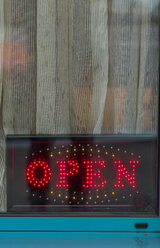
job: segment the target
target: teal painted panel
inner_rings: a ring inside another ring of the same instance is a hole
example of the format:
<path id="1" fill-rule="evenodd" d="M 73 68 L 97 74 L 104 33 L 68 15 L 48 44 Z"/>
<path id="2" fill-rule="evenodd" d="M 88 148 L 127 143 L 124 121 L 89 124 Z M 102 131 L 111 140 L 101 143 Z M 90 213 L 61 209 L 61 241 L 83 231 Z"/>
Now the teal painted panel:
<path id="1" fill-rule="evenodd" d="M 2 217 L 0 220 L 0 231 L 6 230 L 6 231 L 10 230 L 14 231 L 97 231 L 101 232 L 106 231 L 112 232 L 117 231 L 123 231 L 130 232 L 134 231 L 155 232 L 160 232 L 160 218 L 93 218 L 83 217 L 79 218 L 75 217 L 62 217 L 64 218 L 56 217 Z M 148 229 L 135 229 L 135 223 L 145 223 L 146 221 L 148 224 Z"/>
<path id="2" fill-rule="evenodd" d="M 3 238 L 27 238 L 33 237 L 38 239 L 39 237 L 46 238 L 89 238 L 113 238 L 111 237 L 118 238 L 160 238 L 160 233 L 151 233 L 133 232 L 14 232 L 16 231 L 12 232 L 0 232 L 0 239 Z"/>
<path id="3" fill-rule="evenodd" d="M 98 248 L 122 248 L 149 248 L 160 248 L 160 238 L 138 237 L 109 237 L 105 236 L 99 237 L 91 237 L 90 234 L 86 233 L 85 236 L 78 236 L 78 234 L 74 235 L 74 233 L 67 234 L 67 236 L 62 233 L 58 234 L 54 233 L 51 235 L 39 233 L 38 236 L 33 233 L 29 233 L 27 234 L 23 233 L 19 233 L 13 236 L 8 233 L 0 233 L 0 248 L 27 248 L 40 248 L 44 247 L 51 248 L 51 247 L 60 248 L 64 247 L 67 248 Z"/>

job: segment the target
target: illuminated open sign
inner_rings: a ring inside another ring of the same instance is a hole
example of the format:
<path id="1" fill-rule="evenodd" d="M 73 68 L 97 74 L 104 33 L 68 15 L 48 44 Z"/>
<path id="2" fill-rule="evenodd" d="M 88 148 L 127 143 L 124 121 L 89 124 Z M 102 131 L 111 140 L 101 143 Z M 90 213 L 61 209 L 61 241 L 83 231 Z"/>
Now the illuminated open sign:
<path id="1" fill-rule="evenodd" d="M 103 136 L 81 137 L 16 137 L 12 136 L 7 138 L 7 157 L 8 179 L 8 197 L 7 201 L 8 211 L 36 212 L 40 211 L 53 212 L 70 212 L 74 211 L 81 212 L 99 212 L 110 213 L 120 211 L 126 213 L 126 211 L 133 213 L 140 212 L 154 214 L 156 213 L 157 176 L 156 151 L 156 141 L 155 137 L 149 136 L 120 137 L 111 136 L 101 137 Z"/>
<path id="2" fill-rule="evenodd" d="M 102 179 L 102 168 L 106 168 L 107 161 L 101 160 L 87 160 L 83 158 L 82 165 L 79 164 L 78 160 L 74 159 L 66 160 L 57 160 L 56 163 L 59 168 L 58 178 L 56 186 L 58 188 L 69 188 L 68 178 L 71 176 L 72 177 L 78 174 L 80 166 L 84 166 L 85 174 L 81 187 L 88 189 L 91 188 L 104 188 L 107 183 L 107 178 Z M 34 159 L 27 167 L 26 176 L 27 176 L 27 180 L 30 185 L 35 188 L 42 188 L 47 186 L 50 181 L 52 176 L 51 167 L 46 162 L 42 160 L 38 160 Z M 126 179 L 131 186 L 135 189 L 136 171 L 136 167 L 139 163 L 139 160 L 129 160 L 130 169 L 132 173 L 128 172 L 124 164 L 119 160 L 115 159 L 114 163 L 117 169 L 116 178 L 117 176 L 117 181 L 114 185 L 115 188 L 120 187 L 124 188 L 123 180 Z M 57 175 L 52 175 L 55 176 Z"/>

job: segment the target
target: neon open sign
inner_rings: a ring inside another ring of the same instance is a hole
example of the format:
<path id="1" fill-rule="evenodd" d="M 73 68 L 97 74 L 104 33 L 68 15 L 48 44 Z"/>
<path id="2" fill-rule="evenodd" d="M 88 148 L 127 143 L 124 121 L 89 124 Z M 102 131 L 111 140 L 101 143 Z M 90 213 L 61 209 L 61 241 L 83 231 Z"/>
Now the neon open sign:
<path id="1" fill-rule="evenodd" d="M 81 186 L 86 189 L 93 188 L 104 188 L 107 183 L 107 178 L 102 177 L 102 168 L 106 168 L 107 161 L 101 160 L 87 160 L 83 158 L 82 165 L 79 164 L 78 160 L 74 159 L 66 160 L 57 160 L 56 163 L 59 169 L 58 177 L 56 187 L 59 188 L 69 188 L 68 178 L 71 176 L 72 177 L 79 173 L 80 165 L 85 167 L 85 176 L 83 182 Z M 28 182 L 31 186 L 39 188 L 46 187 L 50 181 L 52 176 L 56 178 L 57 175 L 52 174 L 52 170 L 50 165 L 44 161 L 35 159 L 28 165 L 26 174 Z M 117 181 L 114 185 L 115 188 L 125 187 L 124 180 L 127 181 L 132 188 L 135 188 L 136 178 L 136 167 L 139 163 L 139 160 L 129 160 L 128 163 L 130 168 L 131 174 L 121 160 L 116 160 L 115 158 L 114 163 L 116 167 L 116 175 Z"/>
<path id="2" fill-rule="evenodd" d="M 7 158 L 8 178 L 7 197 L 8 195 L 7 205 L 9 210 L 14 211 L 49 211 L 72 211 L 73 206 L 78 211 L 100 211 L 99 208 L 104 209 L 109 212 L 118 210 L 122 212 L 129 208 L 133 212 L 142 211 L 151 212 L 155 211 L 156 201 L 156 141 L 154 137 L 147 136 L 125 137 L 101 137 L 9 137 L 7 141 Z"/>

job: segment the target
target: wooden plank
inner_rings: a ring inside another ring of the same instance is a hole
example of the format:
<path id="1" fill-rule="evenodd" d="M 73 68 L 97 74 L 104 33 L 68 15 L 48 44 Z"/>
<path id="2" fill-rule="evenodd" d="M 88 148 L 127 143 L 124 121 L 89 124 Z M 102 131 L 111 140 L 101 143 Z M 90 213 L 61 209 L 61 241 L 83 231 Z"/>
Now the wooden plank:
<path id="1" fill-rule="evenodd" d="M 37 4 L 38 10 L 37 21 L 38 25 L 37 34 L 37 43 L 38 41 L 37 50 L 38 61 L 37 74 L 37 113 L 36 130 L 37 134 L 43 133 L 52 134 L 61 134 L 70 133 L 69 106 L 69 92 L 70 88 L 69 77 L 69 15 L 70 9 L 69 0 L 55 0 L 53 1 L 50 0 L 46 1 L 38 1 Z"/>
<path id="2" fill-rule="evenodd" d="M 35 132 L 35 112 L 36 68 L 36 48 L 35 44 L 36 32 L 35 33 L 36 25 L 36 1 L 32 0 L 16 1 L 18 0 L 6 0 L 4 1 L 0 1 L 4 3 L 4 8 L 1 9 L 2 12 L 1 19 L 4 12 L 4 25 L 5 29 L 4 32 L 3 63 L 3 78 L 1 82 L 3 81 L 2 90 L 3 93 L 1 105 L 1 117 L 0 124 L 1 128 L 0 133 L 0 189 L 1 193 L 0 206 L 0 210 L 2 211 L 6 210 L 6 179 L 5 142 L 5 136 L 8 134 L 30 134 Z"/>
<path id="3" fill-rule="evenodd" d="M 0 1 L 0 103 L 1 105 L 2 97 L 2 90 L 3 74 L 3 57 L 4 41 L 4 5 L 3 1 Z"/>
<path id="4" fill-rule="evenodd" d="M 4 2 L 5 10 L 5 43 L 6 45 L 5 56 L 7 59 L 6 66 L 3 79 L 3 126 L 6 134 L 29 134 L 35 132 L 35 106 L 36 100 L 35 96 L 36 88 L 36 23 L 36 1 L 32 0 L 16 1 L 18 0 L 7 0 Z"/>
<path id="5" fill-rule="evenodd" d="M 110 108 L 111 110 L 107 120 L 112 119 L 112 129 L 108 130 L 112 133 L 131 133 L 135 131 L 136 121 L 136 107 L 137 87 L 138 77 L 139 67 L 138 69 L 139 61 L 139 34 L 140 30 L 139 23 L 139 5 L 137 1 L 127 0 L 120 0 L 118 1 L 115 0 L 108 2 L 109 14 L 109 81 L 108 86 L 112 92 L 112 100 L 110 95 L 106 96 L 110 98 L 110 102 L 106 101 L 109 105 L 104 108 Z M 124 118 L 121 120 L 122 126 L 119 125 L 119 117 L 121 114 Z"/>
<path id="6" fill-rule="evenodd" d="M 101 133 L 103 120 L 103 116 L 106 96 L 108 79 L 108 32 L 107 21 L 108 17 L 107 1 L 103 0 L 100 1 L 96 0 L 83 1 L 74 0 L 73 17 L 73 39 L 72 72 L 72 77 L 70 91 L 70 110 L 72 114 L 71 128 L 73 133 Z"/>
<path id="7" fill-rule="evenodd" d="M 93 87 L 92 78 L 92 60 L 91 37 L 91 19 L 90 6 L 91 2 L 83 0 L 82 1 L 74 0 L 72 5 L 73 7 L 73 17 L 72 24 L 73 22 L 72 35 L 69 36 L 72 37 L 72 47 L 71 56 L 72 60 L 70 63 L 72 69 L 71 73 L 70 88 L 70 117 L 71 133 L 93 133 L 92 106 Z"/>
<path id="8" fill-rule="evenodd" d="M 159 72 L 159 52 L 158 54 L 159 46 L 159 1 L 155 0 L 149 0 L 146 2 L 141 2 L 141 22 L 140 45 L 140 53 L 139 76 L 138 88 L 137 105 L 137 115 L 136 128 L 136 132 L 140 133 L 147 132 L 153 132 L 157 131 L 157 122 L 158 110 L 157 105 Z"/>
<path id="9" fill-rule="evenodd" d="M 108 63 L 109 59 L 108 48 L 108 4 L 106 0 L 91 0 L 91 37 L 92 59 L 92 70 L 93 92 L 92 106 L 93 110 L 93 123 L 94 127 L 93 129 L 93 133 L 99 133 L 99 134 L 103 131 L 102 128 L 104 115 L 104 111 L 107 93 L 108 83 Z"/>
<path id="10" fill-rule="evenodd" d="M 70 101 L 69 94 L 70 90 L 69 73 L 69 40 L 70 32 L 69 34 L 70 29 L 69 22 L 69 12 L 71 11 L 72 7 L 69 0 L 66 1 L 62 0 L 56 0 L 56 80 L 55 78 L 56 86 L 55 105 L 54 124 L 55 122 L 54 129 L 54 133 L 59 134 L 67 134 L 71 132 L 70 129 L 70 124 L 69 105 Z"/>
<path id="11" fill-rule="evenodd" d="M 55 111 L 56 87 L 56 28 L 56 1 L 50 0 L 38 0 L 37 3 L 37 95 L 36 118 L 36 133 L 39 134 L 43 133 L 50 134 L 55 133 L 55 117 L 54 119 Z"/>
<path id="12" fill-rule="evenodd" d="M 5 211 L 6 209 L 6 172 L 5 167 L 6 169 L 5 162 L 5 153 L 6 149 L 5 144 L 5 137 L 3 129 L 2 116 L 2 92 L 3 76 L 3 72 L 4 64 L 3 66 L 4 59 L 3 61 L 4 47 L 4 2 L 2 1 L 0 1 L 0 211 Z"/>

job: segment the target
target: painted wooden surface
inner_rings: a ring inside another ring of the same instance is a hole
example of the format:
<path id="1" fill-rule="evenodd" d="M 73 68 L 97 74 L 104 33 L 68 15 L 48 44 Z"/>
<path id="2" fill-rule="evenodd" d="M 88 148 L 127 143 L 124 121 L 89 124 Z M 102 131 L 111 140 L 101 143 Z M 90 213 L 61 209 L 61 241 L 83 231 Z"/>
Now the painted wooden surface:
<path id="1" fill-rule="evenodd" d="M 129 236 L 127 237 L 120 237 L 116 234 L 104 235 L 99 234 L 99 237 L 97 234 L 85 233 L 86 234 L 77 233 L 76 235 L 73 233 L 41 233 L 38 235 L 34 233 L 25 234 L 25 233 L 14 234 L 8 233 L 10 234 L 1 234 L 1 242 L 0 247 L 7 248 L 19 248 L 23 247 L 26 248 L 30 247 L 39 248 L 43 248 L 47 246 L 49 248 L 53 247 L 58 248 L 64 247 L 69 248 L 74 248 L 75 246 L 78 248 L 84 247 L 85 248 L 98 248 L 96 247 L 103 248 L 107 247 L 122 248 L 120 247 L 127 248 L 128 246 L 131 248 L 159 248 L 160 244 L 160 237 L 153 238 L 143 237 L 131 237 L 131 234 L 124 234 Z"/>

